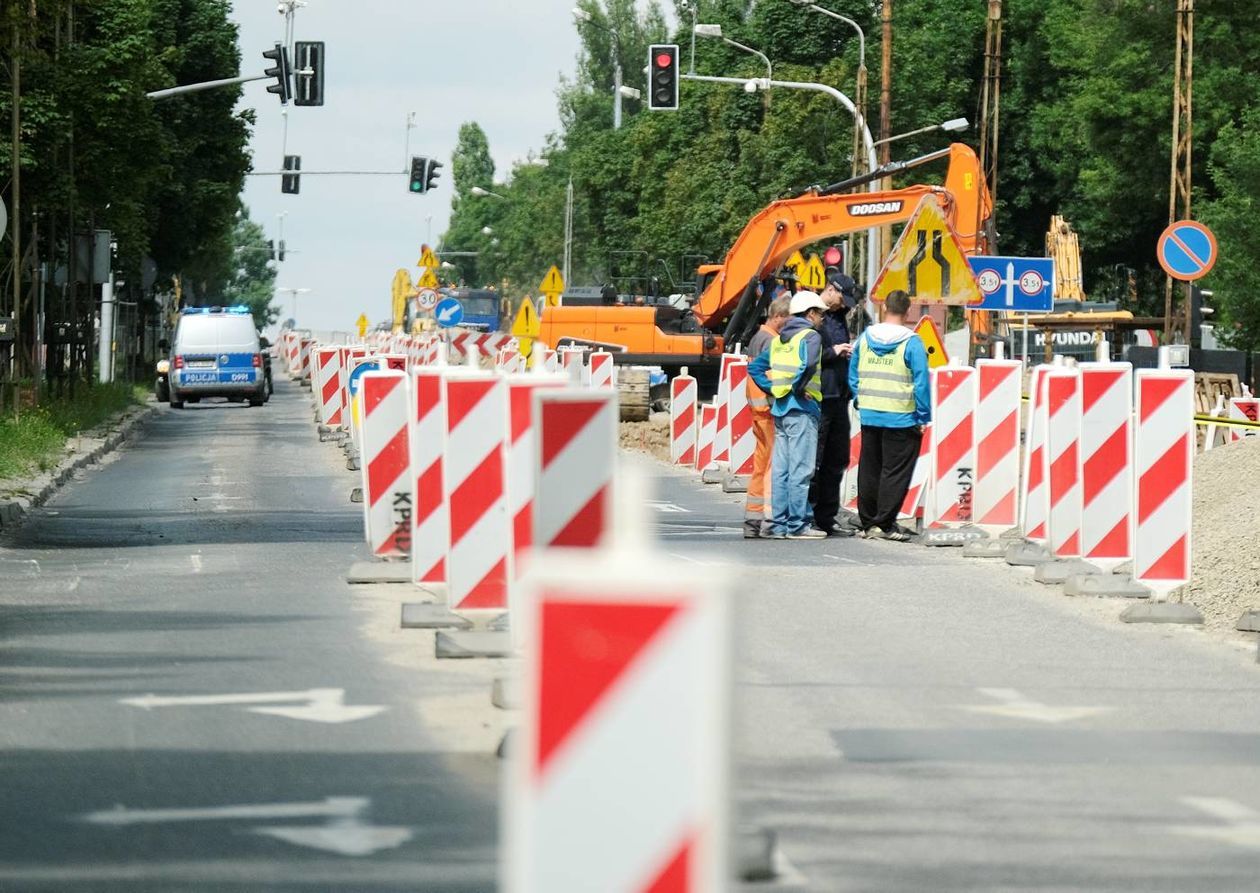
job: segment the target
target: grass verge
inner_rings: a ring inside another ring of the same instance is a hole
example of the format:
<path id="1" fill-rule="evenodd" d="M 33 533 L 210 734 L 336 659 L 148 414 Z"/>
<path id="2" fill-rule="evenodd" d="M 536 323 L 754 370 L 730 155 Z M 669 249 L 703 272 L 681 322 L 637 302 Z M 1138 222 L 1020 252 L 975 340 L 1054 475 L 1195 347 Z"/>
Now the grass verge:
<path id="1" fill-rule="evenodd" d="M 19 417 L 8 415 L 0 418 L 0 481 L 50 469 L 61 457 L 68 439 L 99 425 L 131 406 L 143 402 L 147 397 L 147 391 L 139 386 L 123 383 L 110 383 L 79 389 L 73 398 L 49 400 L 36 408 L 24 410 Z"/>

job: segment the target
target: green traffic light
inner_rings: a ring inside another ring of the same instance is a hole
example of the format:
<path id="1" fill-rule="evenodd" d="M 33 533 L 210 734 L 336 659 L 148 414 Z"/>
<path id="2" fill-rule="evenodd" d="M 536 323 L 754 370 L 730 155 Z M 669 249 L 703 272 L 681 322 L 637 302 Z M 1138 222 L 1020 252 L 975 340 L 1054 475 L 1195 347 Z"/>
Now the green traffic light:
<path id="1" fill-rule="evenodd" d="M 417 192 L 421 191 L 421 184 L 417 182 L 413 182 L 411 185 L 411 190 Z"/>

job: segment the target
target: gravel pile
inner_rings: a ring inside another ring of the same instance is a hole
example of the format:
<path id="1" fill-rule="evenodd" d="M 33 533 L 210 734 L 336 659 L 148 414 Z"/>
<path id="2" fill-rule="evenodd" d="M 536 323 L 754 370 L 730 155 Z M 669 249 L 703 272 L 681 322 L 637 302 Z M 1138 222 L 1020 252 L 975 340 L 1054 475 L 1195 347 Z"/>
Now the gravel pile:
<path id="1" fill-rule="evenodd" d="M 1206 626 L 1221 629 L 1233 629 L 1240 615 L 1247 610 L 1260 610 L 1260 499 L 1256 496 L 1260 481 L 1260 437 L 1250 437 L 1236 443 L 1217 447 L 1196 457 L 1194 470 L 1193 577 L 1186 600 L 1202 610 Z"/>
<path id="2" fill-rule="evenodd" d="M 670 429 L 668 413 L 654 413 L 648 422 L 621 422 L 619 435 L 620 445 L 622 449 L 644 452 L 665 463 L 670 462 L 670 445 L 669 441 Z"/>

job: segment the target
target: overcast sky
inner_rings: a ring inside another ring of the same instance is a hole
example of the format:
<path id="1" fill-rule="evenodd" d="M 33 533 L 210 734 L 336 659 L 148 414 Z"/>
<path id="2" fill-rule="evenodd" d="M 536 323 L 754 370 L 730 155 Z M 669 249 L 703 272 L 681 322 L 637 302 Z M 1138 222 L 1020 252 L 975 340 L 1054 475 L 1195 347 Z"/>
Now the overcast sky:
<path id="1" fill-rule="evenodd" d="M 270 238 L 278 238 L 281 212 L 289 253 L 279 272 L 278 286 L 312 289 L 298 298 L 298 324 L 317 330 L 349 330 L 362 311 L 375 322 L 389 318 L 390 281 L 398 267 L 413 268 L 430 230 L 434 241 L 446 227 L 452 193 L 449 160 L 460 124 L 475 119 L 486 131 L 500 180 L 515 160 L 542 149 L 546 134 L 559 128 L 555 93 L 560 73 L 572 74 L 579 45 L 571 15 L 574 0 L 311 0 L 296 16 L 296 40 L 325 40 L 327 55 L 325 106 L 289 110 L 287 152 L 300 155 L 304 169 L 399 170 L 398 176 L 302 177 L 300 195 L 282 195 L 278 177 L 249 176 L 243 198 Z M 240 27 L 242 73 L 263 71 L 261 52 L 283 38 L 284 21 L 273 0 L 233 0 L 234 16 Z M 284 123 L 278 99 L 260 81 L 246 85 L 242 105 L 258 110 L 251 145 L 256 171 L 282 167 Z M 411 131 L 411 153 L 435 156 L 444 163 L 437 191 L 424 196 L 409 195 L 405 176 L 404 123 L 409 111 L 417 111 L 417 127 Z M 283 293 L 284 319 L 291 315 L 292 299 Z"/>

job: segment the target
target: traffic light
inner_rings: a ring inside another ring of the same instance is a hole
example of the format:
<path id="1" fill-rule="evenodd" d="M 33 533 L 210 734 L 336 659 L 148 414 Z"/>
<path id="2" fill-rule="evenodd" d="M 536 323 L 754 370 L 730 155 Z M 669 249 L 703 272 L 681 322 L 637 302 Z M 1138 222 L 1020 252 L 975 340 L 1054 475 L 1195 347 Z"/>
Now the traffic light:
<path id="1" fill-rule="evenodd" d="M 435 159 L 430 159 L 428 163 L 427 170 L 425 178 L 426 192 L 436 188 L 439 170 L 443 165 Z"/>
<path id="2" fill-rule="evenodd" d="M 321 41 L 299 41 L 294 44 L 294 106 L 322 106 L 324 102 L 324 77 L 325 43 Z"/>
<path id="3" fill-rule="evenodd" d="M 269 259 L 272 260 L 276 260 L 276 248 L 274 240 L 268 240 L 267 245 L 268 245 Z"/>
<path id="4" fill-rule="evenodd" d="M 1215 308 L 1206 305 L 1203 301 L 1212 299 L 1214 295 L 1213 291 L 1200 288 L 1192 284 L 1190 289 L 1191 301 L 1191 323 L 1190 327 L 1191 345 L 1198 345 L 1202 339 L 1203 325 L 1211 323 L 1210 317 L 1215 313 Z"/>
<path id="5" fill-rule="evenodd" d="M 292 97 L 291 82 L 291 72 L 287 50 L 282 44 L 276 43 L 273 50 L 263 51 L 263 57 L 275 63 L 273 67 L 265 69 L 264 75 L 276 78 L 276 83 L 270 85 L 266 88 L 268 92 L 278 95 L 282 104 L 287 104 Z"/>
<path id="6" fill-rule="evenodd" d="M 286 244 L 284 240 L 280 240 L 278 247 L 278 261 L 283 262 L 285 259 Z"/>
<path id="7" fill-rule="evenodd" d="M 296 174 L 284 174 L 282 177 L 282 193 L 287 194 L 299 194 L 300 190 L 300 175 Z M 286 155 L 284 159 L 284 170 L 289 171 L 299 171 L 301 167 L 301 160 L 300 156 L 294 155 Z"/>
<path id="8" fill-rule="evenodd" d="M 649 60 L 648 109 L 653 110 L 677 110 L 679 106 L 679 49 L 677 45 L 650 45 L 649 50 Z"/>
<path id="9" fill-rule="evenodd" d="M 409 192 L 416 194 L 424 194 L 427 190 L 428 157 L 422 156 L 413 156 L 411 160 L 411 167 L 409 183 Z"/>

